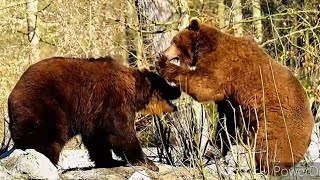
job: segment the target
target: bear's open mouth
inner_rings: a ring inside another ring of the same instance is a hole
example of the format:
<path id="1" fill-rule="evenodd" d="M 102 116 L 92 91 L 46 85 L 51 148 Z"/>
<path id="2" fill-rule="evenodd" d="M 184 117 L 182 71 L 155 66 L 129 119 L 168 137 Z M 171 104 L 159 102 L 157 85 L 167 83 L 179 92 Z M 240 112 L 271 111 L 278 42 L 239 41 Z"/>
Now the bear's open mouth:
<path id="1" fill-rule="evenodd" d="M 173 104 L 170 100 L 168 100 L 168 104 L 169 104 L 173 111 L 173 112 L 177 111 L 177 106 Z"/>
<path id="2" fill-rule="evenodd" d="M 174 64 L 178 66 L 180 66 L 180 60 L 178 56 L 175 57 L 170 60 L 170 63 Z"/>
<path id="3" fill-rule="evenodd" d="M 168 84 L 173 87 L 177 87 L 177 84 L 173 82 L 167 81 Z"/>

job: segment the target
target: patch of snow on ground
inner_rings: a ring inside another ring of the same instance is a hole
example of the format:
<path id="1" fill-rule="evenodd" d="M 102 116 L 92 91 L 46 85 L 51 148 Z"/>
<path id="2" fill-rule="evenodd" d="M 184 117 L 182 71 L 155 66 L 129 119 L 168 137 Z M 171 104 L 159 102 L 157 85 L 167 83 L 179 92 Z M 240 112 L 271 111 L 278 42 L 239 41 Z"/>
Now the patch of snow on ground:
<path id="1" fill-rule="evenodd" d="M 94 165 L 94 163 L 90 160 L 89 155 L 87 150 L 83 150 L 79 149 L 80 150 L 63 150 L 60 155 L 60 159 L 58 163 L 60 169 L 67 169 L 78 168 L 93 167 Z"/>

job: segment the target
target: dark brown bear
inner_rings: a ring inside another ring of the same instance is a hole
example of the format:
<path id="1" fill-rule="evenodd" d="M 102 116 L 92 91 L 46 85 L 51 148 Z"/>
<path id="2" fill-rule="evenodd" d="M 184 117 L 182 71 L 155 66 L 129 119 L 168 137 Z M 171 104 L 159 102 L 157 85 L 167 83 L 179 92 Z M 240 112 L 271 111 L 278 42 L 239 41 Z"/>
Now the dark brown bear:
<path id="1" fill-rule="evenodd" d="M 288 69 L 275 61 L 261 48 L 252 40 L 248 38 L 235 37 L 221 32 L 217 28 L 203 24 L 197 19 L 191 19 L 188 27 L 179 32 L 173 39 L 171 45 L 164 51 L 164 55 L 160 56 L 157 66 L 159 73 L 167 80 L 175 83 L 184 91 L 200 102 L 213 101 L 217 103 L 220 116 L 226 114 L 227 124 L 227 129 L 230 135 L 236 138 L 234 127 L 240 128 L 240 132 L 245 132 L 243 141 L 247 143 L 246 134 L 249 138 L 249 144 L 254 145 L 256 141 L 256 164 L 258 170 L 275 175 L 279 175 L 303 159 L 311 139 L 311 134 L 314 123 L 306 93 L 300 83 Z M 229 149 L 225 129 L 221 129 L 221 125 L 219 124 L 216 144 L 221 147 L 224 156 Z M 178 61 L 180 65 L 175 65 L 171 61 Z M 255 142 L 254 136 L 255 132 L 258 136 Z"/>
<path id="2" fill-rule="evenodd" d="M 109 57 L 97 59 L 81 59 L 56 57 L 43 60 L 29 67 L 21 77 L 9 96 L 8 103 L 10 122 L 10 131 L 16 148 L 23 149 L 32 148 L 44 154 L 56 165 L 58 161 L 60 153 L 66 142 L 76 135 L 81 134 L 83 141 L 89 152 L 90 157 L 95 163 L 96 167 L 109 167 L 125 165 L 124 161 L 117 161 L 112 159 L 111 149 L 124 160 L 136 165 L 143 165 L 153 170 L 158 170 L 157 166 L 144 155 L 134 129 L 135 114 L 139 111 L 159 115 L 165 112 L 172 112 L 177 108 L 168 101 L 180 97 L 180 89 L 170 86 L 158 75 L 147 70 L 140 70 L 128 67 Z"/>

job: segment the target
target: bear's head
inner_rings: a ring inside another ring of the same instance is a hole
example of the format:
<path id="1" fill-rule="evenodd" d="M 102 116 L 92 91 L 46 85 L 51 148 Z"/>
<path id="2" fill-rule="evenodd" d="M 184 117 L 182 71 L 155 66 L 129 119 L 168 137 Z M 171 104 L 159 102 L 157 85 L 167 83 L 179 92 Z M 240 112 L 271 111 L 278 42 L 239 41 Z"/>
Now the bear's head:
<path id="1" fill-rule="evenodd" d="M 163 53 L 170 62 L 183 67 L 188 67 L 190 68 L 196 65 L 199 59 L 199 56 L 208 54 L 212 49 L 214 42 L 212 42 L 212 29 L 216 29 L 206 25 L 202 23 L 200 19 L 196 18 L 190 18 L 189 26 L 182 30 L 177 33 L 173 38 L 170 45 Z"/>
<path id="2" fill-rule="evenodd" d="M 149 81 L 151 86 L 151 92 L 152 94 L 150 98 L 148 103 L 145 108 L 142 112 L 152 115 L 156 115 L 159 116 L 167 112 L 173 112 L 177 110 L 177 108 L 173 103 L 172 105 L 171 100 L 173 100 L 179 98 L 181 94 L 180 88 L 171 86 L 161 77 L 157 74 L 147 69 L 142 69 L 141 71 L 144 75 Z"/>

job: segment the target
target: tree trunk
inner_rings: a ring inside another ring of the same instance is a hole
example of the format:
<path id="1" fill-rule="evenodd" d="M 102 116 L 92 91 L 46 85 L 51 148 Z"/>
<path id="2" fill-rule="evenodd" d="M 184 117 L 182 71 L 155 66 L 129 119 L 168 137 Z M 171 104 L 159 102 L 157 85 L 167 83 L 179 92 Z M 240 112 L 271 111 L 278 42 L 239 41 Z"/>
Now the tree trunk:
<path id="1" fill-rule="evenodd" d="M 149 32 L 143 34 L 143 41 L 145 49 L 145 57 L 149 63 L 153 63 L 157 53 L 164 50 L 168 47 L 172 38 L 175 34 L 179 28 L 182 28 L 188 25 L 189 19 L 188 15 L 187 10 L 188 5 L 186 0 L 174 1 L 176 0 L 135 0 L 138 2 L 140 27 L 144 30 Z M 166 22 L 174 22 L 171 24 L 166 24 Z"/>
<path id="2" fill-rule="evenodd" d="M 89 19 L 89 27 L 88 34 L 89 38 L 88 47 L 89 45 L 87 57 L 99 57 L 101 49 L 97 46 L 98 38 L 97 30 L 98 26 L 97 25 L 99 22 L 99 16 L 96 16 L 95 13 L 97 12 L 94 12 L 98 9 L 98 5 L 99 5 L 97 1 L 89 1 L 88 5 L 89 7 L 88 13 Z"/>
<path id="3" fill-rule="evenodd" d="M 29 55 L 30 63 L 32 64 L 38 61 L 40 57 L 39 40 L 39 35 L 37 23 L 37 15 L 38 7 L 37 9 L 38 1 L 36 0 L 31 0 L 27 2 L 27 15 L 28 33 L 28 39 L 30 43 L 30 57 Z"/>
<path id="4" fill-rule="evenodd" d="M 241 22 L 243 18 L 242 11 L 242 7 L 241 0 L 234 0 L 233 8 L 234 14 L 234 21 L 235 35 L 238 36 L 242 36 L 243 34 L 243 28 Z"/>
<path id="5" fill-rule="evenodd" d="M 225 9 L 224 0 L 218 0 L 218 2 L 217 15 L 219 19 L 218 20 L 219 23 L 218 24 L 220 28 L 223 28 L 225 25 Z"/>
<path id="6" fill-rule="evenodd" d="M 252 0 L 252 15 L 254 19 L 257 19 L 254 22 L 254 26 L 256 38 L 257 42 L 262 42 L 263 36 L 262 26 L 262 22 L 260 18 L 261 18 L 261 9 L 260 0 Z"/>
<path id="7" fill-rule="evenodd" d="M 128 0 L 127 3 L 127 9 L 125 15 L 125 22 L 127 26 L 126 28 L 127 42 L 127 46 L 129 54 L 128 55 L 128 61 L 130 65 L 138 67 L 142 66 L 142 64 L 145 64 L 143 58 L 143 40 L 141 34 L 141 29 L 139 25 L 139 10 L 137 6 L 137 1 L 135 0 Z"/>

